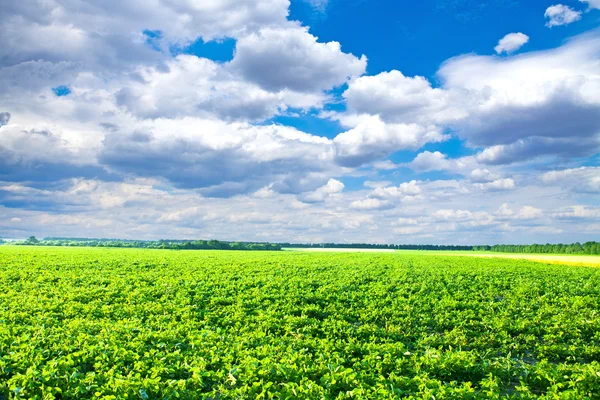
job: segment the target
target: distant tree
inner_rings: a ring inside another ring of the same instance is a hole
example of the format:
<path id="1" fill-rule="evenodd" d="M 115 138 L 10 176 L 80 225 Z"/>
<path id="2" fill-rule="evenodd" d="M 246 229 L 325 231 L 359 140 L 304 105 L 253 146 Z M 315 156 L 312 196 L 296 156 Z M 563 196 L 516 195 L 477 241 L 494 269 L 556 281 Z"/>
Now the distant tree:
<path id="1" fill-rule="evenodd" d="M 39 240 L 34 236 L 30 236 L 26 241 L 27 244 L 38 244 L 39 242 Z"/>

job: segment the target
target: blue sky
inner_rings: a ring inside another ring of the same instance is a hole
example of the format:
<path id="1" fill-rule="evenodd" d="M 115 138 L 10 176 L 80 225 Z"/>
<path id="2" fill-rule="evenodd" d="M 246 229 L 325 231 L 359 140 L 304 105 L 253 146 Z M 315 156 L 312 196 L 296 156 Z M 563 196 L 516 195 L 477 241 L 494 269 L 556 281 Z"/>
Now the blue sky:
<path id="1" fill-rule="evenodd" d="M 0 31 L 8 44 L 0 50 L 0 237 L 53 236 L 149 238 L 213 238 L 225 240 L 372 242 L 389 243 L 517 243 L 587 241 L 600 235 L 600 96 L 600 2 L 596 0 L 543 1 L 495 0 L 434 0 L 418 2 L 379 0 L 208 0 L 195 4 L 181 0 L 159 1 L 140 14 L 138 0 L 51 2 L 36 0 L 26 5 L 11 5 L 0 23 Z"/>
<path id="2" fill-rule="evenodd" d="M 400 69 L 407 75 L 423 75 L 433 80 L 439 66 L 449 58 L 466 53 L 494 54 L 493 48 L 501 37 L 510 32 L 524 32 L 532 38 L 523 50 L 531 51 L 547 49 L 558 46 L 568 37 L 598 27 L 598 15 L 589 13 L 582 21 L 555 29 L 545 28 L 544 10 L 553 2 L 538 0 L 527 1 L 505 0 L 478 1 L 470 0 L 429 0 L 416 2 L 383 0 L 375 1 L 347 1 L 331 0 L 323 12 L 317 11 L 304 1 L 292 1 L 290 17 L 310 24 L 311 31 L 323 41 L 336 40 L 343 44 L 344 50 L 356 54 L 367 54 L 369 58 L 368 74 L 374 74 L 393 69 Z M 576 0 L 561 2 L 577 9 L 585 9 L 582 3 Z"/>

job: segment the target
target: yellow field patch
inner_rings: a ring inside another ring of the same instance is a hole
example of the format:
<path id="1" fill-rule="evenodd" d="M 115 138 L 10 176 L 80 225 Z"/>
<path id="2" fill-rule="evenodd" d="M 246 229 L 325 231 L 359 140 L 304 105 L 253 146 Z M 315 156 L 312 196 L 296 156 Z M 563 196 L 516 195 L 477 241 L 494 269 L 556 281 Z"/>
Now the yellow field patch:
<path id="1" fill-rule="evenodd" d="M 528 254 L 506 254 L 502 253 L 494 254 L 495 253 L 487 254 L 470 254 L 462 253 L 458 255 L 472 257 L 495 258 L 528 259 L 528 260 L 547 263 L 572 265 L 591 266 L 600 267 L 600 256 L 563 255 Z"/>

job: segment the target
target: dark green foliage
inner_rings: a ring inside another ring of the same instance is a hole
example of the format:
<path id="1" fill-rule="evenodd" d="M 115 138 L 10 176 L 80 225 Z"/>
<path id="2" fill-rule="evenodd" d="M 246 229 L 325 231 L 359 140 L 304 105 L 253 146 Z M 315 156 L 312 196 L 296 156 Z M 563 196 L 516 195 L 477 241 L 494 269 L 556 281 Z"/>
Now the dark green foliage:
<path id="1" fill-rule="evenodd" d="M 263 250 L 271 251 L 282 250 L 280 245 L 268 243 L 238 242 L 226 242 L 215 240 L 198 240 L 194 241 L 186 240 L 168 240 L 148 241 L 138 240 L 104 239 L 70 238 L 45 238 L 40 241 L 33 237 L 23 242 L 14 244 L 21 245 L 52 246 L 83 247 L 99 247 L 132 248 L 164 249 L 185 250 L 250 250 L 254 251 Z"/>
<path id="2" fill-rule="evenodd" d="M 40 243 L 40 241 L 34 236 L 30 236 L 25 242 L 24 240 L 24 244 L 31 245 L 36 245 Z"/>
<path id="3" fill-rule="evenodd" d="M 600 255 L 600 242 L 589 241 L 583 244 L 578 243 L 570 244 L 548 244 L 542 245 L 538 244 L 528 245 L 498 245 L 492 246 L 489 250 L 496 252 L 525 253 L 570 254 L 589 254 Z"/>
<path id="4" fill-rule="evenodd" d="M 330 243 L 299 244 L 291 243 L 278 243 L 284 248 L 340 248 L 363 249 L 385 249 L 408 250 L 424 250 L 447 251 L 466 251 L 473 250 L 475 246 L 457 245 L 411 245 L 383 244 L 357 243 L 350 244 Z"/>
<path id="5" fill-rule="evenodd" d="M 214 240 L 162 240 L 154 241 L 111 239 L 70 238 L 45 238 L 40 241 L 33 236 L 23 242 L 14 244 L 46 246 L 95 247 L 140 248 L 190 250 L 267 250 L 272 251 L 284 248 L 335 248 L 403 250 L 459 251 L 486 251 L 520 253 L 577 254 L 600 254 L 600 242 L 587 242 L 583 244 L 577 243 L 572 244 L 520 245 L 497 245 L 491 246 L 485 245 L 475 246 L 453 245 L 408 245 L 359 243 L 347 244 L 331 243 L 309 244 L 281 243 L 237 242 L 229 242 Z"/>
<path id="6" fill-rule="evenodd" d="M 551 265 L 515 260 L 405 254 L 268 252 L 182 252 L 124 249 L 30 248 L 7 246 L 0 248 L 0 397 L 47 399 L 388 399 L 492 399 L 497 398 L 600 399 L 600 269 Z"/>

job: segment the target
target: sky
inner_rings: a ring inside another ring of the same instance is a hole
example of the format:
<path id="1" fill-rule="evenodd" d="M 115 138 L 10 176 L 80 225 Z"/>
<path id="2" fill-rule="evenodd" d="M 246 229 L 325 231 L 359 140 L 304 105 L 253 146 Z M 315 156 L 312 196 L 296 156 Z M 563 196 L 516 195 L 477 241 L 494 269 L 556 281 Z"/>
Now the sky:
<path id="1" fill-rule="evenodd" d="M 425 244 L 567 243 L 600 239 L 600 0 L 543 1 L 539 0 L 425 0 L 420 2 L 391 0 L 29 0 L 3 5 L 0 15 L 0 237 L 48 236 L 144 239 L 209 239 L 254 241 Z"/>

